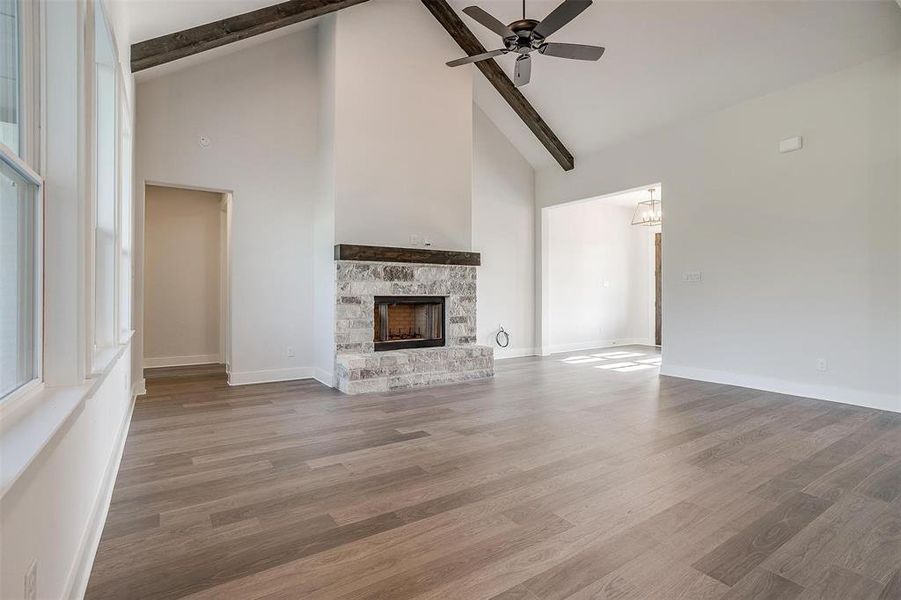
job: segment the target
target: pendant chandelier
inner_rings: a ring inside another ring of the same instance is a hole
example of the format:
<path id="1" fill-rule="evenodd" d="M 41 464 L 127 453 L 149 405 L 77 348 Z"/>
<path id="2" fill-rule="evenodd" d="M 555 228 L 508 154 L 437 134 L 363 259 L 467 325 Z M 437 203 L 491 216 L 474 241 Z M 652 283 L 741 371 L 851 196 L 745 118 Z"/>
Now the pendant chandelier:
<path id="1" fill-rule="evenodd" d="M 648 226 L 659 226 L 662 222 L 661 200 L 654 198 L 655 188 L 649 188 L 650 200 L 638 202 L 632 218 L 631 225 Z"/>

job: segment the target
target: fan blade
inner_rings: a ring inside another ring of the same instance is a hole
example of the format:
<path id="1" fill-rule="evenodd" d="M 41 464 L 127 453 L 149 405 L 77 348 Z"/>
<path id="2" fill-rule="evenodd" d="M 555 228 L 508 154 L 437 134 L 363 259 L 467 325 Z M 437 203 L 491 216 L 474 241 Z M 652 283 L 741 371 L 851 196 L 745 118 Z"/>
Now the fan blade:
<path id="1" fill-rule="evenodd" d="M 454 67 L 484 60 L 510 52 L 505 49 L 498 49 L 476 55 L 461 58 L 446 63 L 447 66 Z"/>
<path id="2" fill-rule="evenodd" d="M 567 24 L 592 4 L 592 0 L 565 0 L 540 22 L 533 31 L 533 35 L 543 38 L 546 38 Z"/>
<path id="3" fill-rule="evenodd" d="M 490 30 L 505 38 L 510 37 L 516 37 L 516 33 L 493 16 L 477 6 L 471 6 L 463 9 L 463 12 Z"/>
<path id="4" fill-rule="evenodd" d="M 529 55 L 522 55 L 515 61 L 514 80 L 515 86 L 518 87 L 528 84 L 530 80 L 531 70 L 531 60 Z"/>
<path id="5" fill-rule="evenodd" d="M 539 52 L 545 55 L 563 58 L 591 61 L 598 61 L 604 53 L 605 48 L 596 46 L 565 43 L 545 43 L 539 48 Z"/>

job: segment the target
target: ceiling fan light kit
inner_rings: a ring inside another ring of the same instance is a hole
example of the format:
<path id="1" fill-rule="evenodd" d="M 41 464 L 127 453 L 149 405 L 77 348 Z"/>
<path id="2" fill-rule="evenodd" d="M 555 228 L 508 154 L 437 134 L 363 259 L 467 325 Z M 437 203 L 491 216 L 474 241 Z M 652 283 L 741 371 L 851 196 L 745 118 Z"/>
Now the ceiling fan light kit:
<path id="1" fill-rule="evenodd" d="M 514 72 L 514 84 L 518 87 L 529 83 L 531 76 L 531 53 L 537 51 L 541 54 L 560 58 L 593 61 L 599 60 L 605 51 L 604 47 L 576 44 L 547 42 L 546 39 L 571 21 L 592 4 L 592 0 L 565 0 L 541 21 L 525 17 L 525 0 L 523 0 L 523 18 L 506 25 L 479 7 L 473 6 L 462 9 L 464 13 L 495 33 L 501 36 L 504 47 L 483 53 L 454 60 L 446 64 L 451 67 L 477 62 L 513 52 L 519 54 L 516 60 Z"/>

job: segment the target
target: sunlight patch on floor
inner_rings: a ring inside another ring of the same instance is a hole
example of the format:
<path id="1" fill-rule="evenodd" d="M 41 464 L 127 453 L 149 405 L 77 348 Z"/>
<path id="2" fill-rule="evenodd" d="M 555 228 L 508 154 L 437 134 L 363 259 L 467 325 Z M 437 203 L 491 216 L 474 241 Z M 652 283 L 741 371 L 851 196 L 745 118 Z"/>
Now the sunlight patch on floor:
<path id="1" fill-rule="evenodd" d="M 569 356 L 559 361 L 563 363 L 573 365 L 589 365 L 594 368 L 625 373 L 650 369 L 659 369 L 662 360 L 659 355 L 646 358 L 637 358 L 647 356 L 647 353 L 627 351 L 614 351 L 610 352 L 594 353 L 590 355 L 581 355 Z"/>
<path id="2" fill-rule="evenodd" d="M 654 365 L 646 364 L 639 365 L 633 365 L 615 369 L 618 372 L 628 372 L 658 368 Z"/>
<path id="3" fill-rule="evenodd" d="M 633 365 L 636 363 L 628 362 L 617 362 L 613 363 L 610 363 L 602 365 L 598 365 L 594 368 L 609 370 Z"/>

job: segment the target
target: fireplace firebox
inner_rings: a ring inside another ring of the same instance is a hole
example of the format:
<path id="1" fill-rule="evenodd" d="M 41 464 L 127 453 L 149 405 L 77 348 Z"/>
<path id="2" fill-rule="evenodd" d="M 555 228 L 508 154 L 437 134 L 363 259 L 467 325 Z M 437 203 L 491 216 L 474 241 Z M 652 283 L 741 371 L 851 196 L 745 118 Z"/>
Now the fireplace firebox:
<path id="1" fill-rule="evenodd" d="M 440 296 L 374 296 L 374 350 L 378 351 L 445 346 L 445 298 Z"/>

